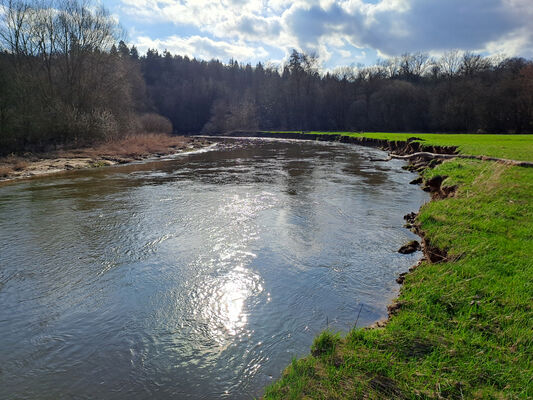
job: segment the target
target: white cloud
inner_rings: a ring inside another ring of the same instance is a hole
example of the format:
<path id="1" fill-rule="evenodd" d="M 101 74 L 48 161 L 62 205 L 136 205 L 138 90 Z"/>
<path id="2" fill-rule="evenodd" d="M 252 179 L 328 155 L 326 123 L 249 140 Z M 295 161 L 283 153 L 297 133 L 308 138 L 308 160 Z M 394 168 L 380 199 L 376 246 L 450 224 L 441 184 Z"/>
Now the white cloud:
<path id="1" fill-rule="evenodd" d="M 251 40 L 260 40 L 274 42 L 279 39 L 282 32 L 282 28 L 279 17 L 273 17 L 267 18 L 251 14 L 243 14 L 236 18 L 225 21 L 217 26 L 213 33 L 218 36 L 233 36 L 250 41 Z"/>
<path id="2" fill-rule="evenodd" d="M 160 51 L 168 50 L 173 54 L 186 55 L 192 58 L 194 57 L 205 60 L 218 59 L 225 62 L 232 58 L 242 61 L 260 59 L 264 59 L 268 57 L 268 52 L 262 47 L 252 47 L 242 44 L 235 44 L 222 41 L 216 41 L 205 37 L 197 36 L 193 36 L 185 38 L 177 36 L 173 36 L 163 39 L 152 39 L 146 36 L 142 36 L 137 38 L 136 44 L 140 51 L 144 52 L 150 49 L 156 49 Z"/>

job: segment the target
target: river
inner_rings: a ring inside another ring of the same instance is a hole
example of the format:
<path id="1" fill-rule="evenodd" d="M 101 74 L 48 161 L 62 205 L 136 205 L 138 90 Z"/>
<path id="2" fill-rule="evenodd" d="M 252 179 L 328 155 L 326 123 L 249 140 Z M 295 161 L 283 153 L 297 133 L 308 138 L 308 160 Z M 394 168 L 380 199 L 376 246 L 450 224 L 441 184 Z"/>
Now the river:
<path id="1" fill-rule="evenodd" d="M 277 378 L 292 359 L 308 353 L 314 337 L 323 329 L 349 331 L 361 309 L 358 327 L 386 317 L 386 305 L 398 294 L 397 276 L 417 261 L 421 254 L 399 255 L 396 249 L 416 236 L 403 227 L 403 214 L 417 210 L 429 197 L 417 186 L 408 184 L 415 176 L 401 169 L 403 161 L 371 161 L 386 155 L 380 150 L 338 143 L 228 139 L 209 149 L 161 161 L 69 172 L 0 186 L 0 399 L 169 399 L 251 398 L 261 395 L 263 388 Z"/>

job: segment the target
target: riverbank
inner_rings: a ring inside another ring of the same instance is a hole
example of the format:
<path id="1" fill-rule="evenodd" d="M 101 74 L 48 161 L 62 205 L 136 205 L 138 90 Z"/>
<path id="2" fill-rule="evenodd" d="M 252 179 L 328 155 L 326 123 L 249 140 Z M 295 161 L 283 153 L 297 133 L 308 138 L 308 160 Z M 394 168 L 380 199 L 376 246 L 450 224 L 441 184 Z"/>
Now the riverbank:
<path id="1" fill-rule="evenodd" d="M 343 335 L 329 331 L 324 332 L 316 339 L 309 356 L 293 362 L 285 371 L 281 379 L 265 390 L 265 399 L 310 398 L 459 398 L 528 398 L 533 395 L 532 327 L 533 313 L 533 235 L 533 169 L 477 160 L 452 159 L 441 163 L 411 160 L 412 168 L 420 173 L 425 189 L 433 192 L 433 201 L 423 206 L 416 218 L 413 227 L 424 239 L 425 260 L 400 280 L 403 284 L 399 298 L 389 309 L 390 317 L 386 324 L 380 324 L 374 329 L 355 329 Z M 344 133 L 337 137 L 404 153 L 425 150 L 433 150 L 487 155 L 527 161 L 533 160 L 533 137 L 524 135 L 500 136 L 506 143 L 494 144 L 492 135 L 457 135 L 361 134 Z M 319 140 L 329 140 L 325 135 L 319 135 Z"/>
<path id="2" fill-rule="evenodd" d="M 162 157 L 177 153 L 201 148 L 210 144 L 209 140 L 179 136 L 172 136 L 164 134 L 146 134 L 132 136 L 119 140 L 101 144 L 96 146 L 61 150 L 44 153 L 25 153 L 21 155 L 12 155 L 5 157 L 0 157 L 0 182 L 33 177 L 47 175 L 69 170 L 91 168 L 120 164 L 124 164 L 156 157 Z"/>

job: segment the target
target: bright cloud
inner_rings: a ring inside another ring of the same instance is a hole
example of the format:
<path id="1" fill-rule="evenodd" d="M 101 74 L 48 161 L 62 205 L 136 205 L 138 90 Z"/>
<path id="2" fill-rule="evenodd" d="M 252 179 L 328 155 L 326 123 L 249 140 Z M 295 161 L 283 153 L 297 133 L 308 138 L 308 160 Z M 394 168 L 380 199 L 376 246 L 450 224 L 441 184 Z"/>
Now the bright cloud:
<path id="1" fill-rule="evenodd" d="M 162 39 L 152 39 L 146 36 L 139 36 L 137 39 L 137 46 L 141 52 L 145 52 L 149 49 L 154 49 L 167 50 L 173 54 L 177 54 L 207 60 L 213 59 L 228 60 L 232 58 L 239 60 L 260 59 L 266 59 L 269 53 L 262 47 L 257 48 L 244 45 L 230 43 L 223 41 L 216 41 L 205 37 L 195 36 L 184 38 L 177 36 L 172 36 Z"/>

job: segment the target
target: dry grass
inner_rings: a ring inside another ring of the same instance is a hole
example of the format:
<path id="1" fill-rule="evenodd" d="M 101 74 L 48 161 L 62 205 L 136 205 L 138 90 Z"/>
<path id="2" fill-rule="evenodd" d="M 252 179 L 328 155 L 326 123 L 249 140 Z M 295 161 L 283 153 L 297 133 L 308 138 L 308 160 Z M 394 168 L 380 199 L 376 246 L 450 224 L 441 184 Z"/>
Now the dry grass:
<path id="1" fill-rule="evenodd" d="M 13 170 L 11 167 L 7 166 L 0 166 L 0 178 L 2 178 L 10 176 L 13 171 Z"/>
<path id="2" fill-rule="evenodd" d="M 30 164 L 26 161 L 22 160 L 17 160 L 13 165 L 13 170 L 17 171 L 21 171 L 25 169 Z"/>
<path id="3" fill-rule="evenodd" d="M 190 139 L 183 137 L 172 136 L 165 134 L 142 134 L 140 135 L 132 135 L 120 140 L 101 144 L 96 146 L 61 152 L 58 156 L 65 157 L 69 157 L 73 156 L 82 157 L 96 157 L 100 156 L 127 157 L 141 157 L 153 154 L 165 154 L 184 147 L 189 143 Z"/>
<path id="4" fill-rule="evenodd" d="M 490 192 L 496 190 L 499 186 L 499 182 L 503 173 L 507 171 L 511 167 L 508 165 L 499 164 L 493 163 L 489 163 L 484 170 L 472 183 L 477 184 L 483 183 L 483 186 L 486 192 Z"/>
<path id="5" fill-rule="evenodd" d="M 12 155 L 0 158 L 0 177 L 3 178 L 10 176 L 13 172 L 17 171 L 21 171 L 25 169 L 30 164 L 23 158 L 18 156 Z"/>

